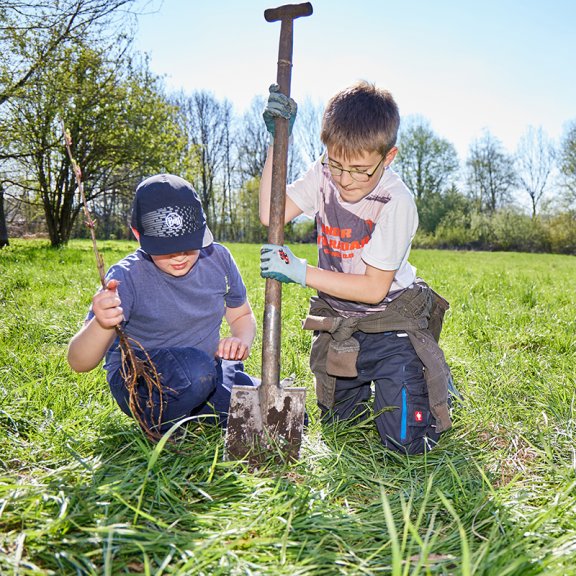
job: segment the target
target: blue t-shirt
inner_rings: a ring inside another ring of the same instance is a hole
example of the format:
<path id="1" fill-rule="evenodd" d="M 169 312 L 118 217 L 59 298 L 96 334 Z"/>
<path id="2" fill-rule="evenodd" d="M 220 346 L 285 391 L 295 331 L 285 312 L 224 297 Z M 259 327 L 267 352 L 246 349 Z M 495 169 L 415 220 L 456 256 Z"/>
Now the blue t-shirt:
<path id="1" fill-rule="evenodd" d="M 123 326 L 127 335 L 140 343 L 146 350 L 175 347 L 195 347 L 205 352 L 211 357 L 215 355 L 220 337 L 220 330 L 226 307 L 235 308 L 245 303 L 247 298 L 246 289 L 236 264 L 229 250 L 220 244 L 214 243 L 208 247 L 201 249 L 198 260 L 187 275 L 180 277 L 174 277 L 158 269 L 148 254 L 139 249 L 111 267 L 106 276 L 107 280 L 115 279 L 119 281 L 118 291 L 125 319 Z M 108 351 L 104 368 L 110 372 L 115 371 L 121 364 L 120 352 L 116 341 Z"/>

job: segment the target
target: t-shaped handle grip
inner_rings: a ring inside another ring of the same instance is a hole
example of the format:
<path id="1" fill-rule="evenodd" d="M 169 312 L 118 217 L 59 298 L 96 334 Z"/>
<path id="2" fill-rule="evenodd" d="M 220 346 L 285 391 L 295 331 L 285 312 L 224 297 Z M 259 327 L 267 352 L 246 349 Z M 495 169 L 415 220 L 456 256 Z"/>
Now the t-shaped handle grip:
<path id="1" fill-rule="evenodd" d="M 311 15 L 314 11 L 310 2 L 294 5 L 286 5 L 265 10 L 264 14 L 266 21 L 270 22 L 288 19 L 292 20 L 297 18 Z"/>
<path id="2" fill-rule="evenodd" d="M 300 4 L 286 5 L 275 8 L 265 10 L 264 15 L 266 21 L 271 22 L 280 21 L 281 25 L 278 60 L 277 81 L 281 92 L 287 96 L 290 95 L 293 42 L 293 20 L 297 18 L 311 15 L 313 12 L 313 8 L 310 2 Z"/>

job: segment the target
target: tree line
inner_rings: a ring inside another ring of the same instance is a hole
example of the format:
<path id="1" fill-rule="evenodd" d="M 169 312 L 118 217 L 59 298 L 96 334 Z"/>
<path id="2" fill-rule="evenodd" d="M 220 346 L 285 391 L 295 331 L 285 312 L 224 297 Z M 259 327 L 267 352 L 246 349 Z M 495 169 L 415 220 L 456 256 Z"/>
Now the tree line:
<path id="1" fill-rule="evenodd" d="M 269 140 L 261 115 L 266 96 L 256 96 L 247 111 L 237 114 L 228 100 L 217 100 L 210 91 L 167 93 L 161 78 L 151 72 L 146 58 L 131 47 L 137 21 L 136 0 L 63 0 L 59 2 L 0 0 L 0 246 L 7 245 L 9 235 L 47 234 L 53 247 L 64 245 L 70 238 L 87 236 L 75 181 L 61 136 L 64 125 L 72 137 L 74 157 L 82 169 L 89 208 L 97 221 L 99 238 L 127 238 L 131 202 L 137 183 L 148 175 L 164 171 L 179 174 L 193 183 L 202 200 L 210 226 L 219 240 L 261 242 L 266 238 L 258 217 L 257 190 Z M 544 251 L 576 253 L 576 121 L 568 122 L 561 142 L 554 143 L 541 128 L 528 126 L 514 153 L 508 153 L 497 138 L 488 131 L 470 145 L 467 158 L 461 162 L 452 143 L 436 135 L 424 117 L 403 117 L 394 167 L 415 195 L 421 221 L 416 246 Z M 323 152 L 319 136 L 323 106 L 309 99 L 300 103 L 289 159 L 289 180 L 296 177 Z M 314 241 L 313 223 L 304 219 L 286 227 L 287 240 Z"/>

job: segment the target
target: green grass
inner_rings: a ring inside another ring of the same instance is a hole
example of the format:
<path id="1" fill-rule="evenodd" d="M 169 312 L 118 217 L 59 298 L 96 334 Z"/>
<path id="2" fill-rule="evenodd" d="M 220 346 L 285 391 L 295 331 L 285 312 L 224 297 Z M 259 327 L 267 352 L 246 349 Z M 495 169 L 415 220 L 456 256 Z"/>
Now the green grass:
<path id="1" fill-rule="evenodd" d="M 454 425 L 434 451 L 426 456 L 406 457 L 383 450 L 372 421 L 323 428 L 318 421 L 311 376 L 307 363 L 310 335 L 299 327 L 312 291 L 289 285 L 283 290 L 283 377 L 295 373 L 299 385 L 307 385 L 310 422 L 299 462 L 289 466 L 272 463 L 256 472 L 222 459 L 224 439 L 219 428 L 190 425 L 180 445 L 151 445 L 113 403 L 101 368 L 87 374 L 73 374 L 65 362 L 66 344 L 80 325 L 99 282 L 89 242 L 75 241 L 68 248 L 53 250 L 41 241 L 16 241 L 0 255 L 0 574 L 29 574 L 368 575 L 565 575 L 576 574 L 576 435 L 574 357 L 576 338 L 574 315 L 576 261 L 573 257 L 529 254 L 414 251 L 411 260 L 422 276 L 451 302 L 441 342 L 464 400 L 454 408 Z M 247 281 L 252 305 L 261 323 L 264 294 L 258 271 L 258 245 L 229 245 Z M 136 245 L 125 242 L 104 242 L 100 245 L 107 265 L 115 263 Z M 246 369 L 257 376 L 260 370 L 260 343 L 258 339 Z M 295 246 L 295 253 L 314 261 L 314 246 Z"/>

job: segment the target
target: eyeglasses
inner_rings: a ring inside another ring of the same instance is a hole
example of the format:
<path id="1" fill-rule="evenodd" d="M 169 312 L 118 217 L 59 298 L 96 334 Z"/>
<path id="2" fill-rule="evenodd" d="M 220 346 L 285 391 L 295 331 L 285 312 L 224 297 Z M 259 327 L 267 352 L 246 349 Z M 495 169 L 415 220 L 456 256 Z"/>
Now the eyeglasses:
<path id="1" fill-rule="evenodd" d="M 322 165 L 328 168 L 332 176 L 339 178 L 341 177 L 343 172 L 347 172 L 353 180 L 364 183 L 369 181 L 371 177 L 375 174 L 387 155 L 382 156 L 375 168 L 370 172 L 362 170 L 357 170 L 353 169 L 347 170 L 338 165 L 335 165 L 331 163 L 325 154 L 322 160 Z"/>

